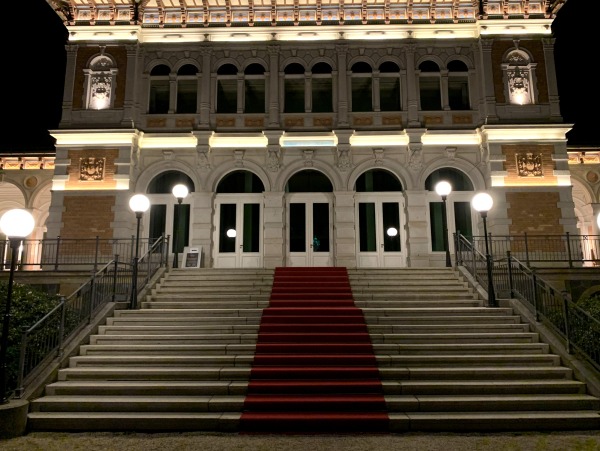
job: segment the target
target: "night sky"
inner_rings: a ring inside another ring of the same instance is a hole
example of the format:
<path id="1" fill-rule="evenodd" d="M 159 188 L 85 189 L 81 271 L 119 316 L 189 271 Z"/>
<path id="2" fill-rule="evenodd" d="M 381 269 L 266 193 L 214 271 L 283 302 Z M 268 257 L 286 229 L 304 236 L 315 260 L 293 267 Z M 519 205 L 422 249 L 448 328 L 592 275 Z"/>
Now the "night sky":
<path id="1" fill-rule="evenodd" d="M 14 72 L 19 74 L 16 80 L 5 80 L 9 98 L 5 105 L 0 144 L 0 152 L 53 152 L 54 139 L 49 135 L 48 130 L 57 129 L 60 120 L 66 56 L 64 46 L 67 42 L 68 34 L 59 18 L 44 0 L 27 0 L 27 27 L 35 27 L 35 45 L 28 43 L 31 38 L 13 37 L 8 46 L 8 59 L 4 61 L 5 77 L 10 77 Z M 571 145 L 600 145 L 600 135 L 595 132 L 599 129 L 598 118 L 586 111 L 600 106 L 600 79 L 593 68 L 599 40 L 593 28 L 599 25 L 592 22 L 596 17 L 589 0 L 568 0 L 559 12 L 552 28 L 555 39 L 555 55 L 561 110 L 565 123 L 575 123 L 574 129 L 567 135 Z M 9 66 L 15 71 L 6 71 Z"/>

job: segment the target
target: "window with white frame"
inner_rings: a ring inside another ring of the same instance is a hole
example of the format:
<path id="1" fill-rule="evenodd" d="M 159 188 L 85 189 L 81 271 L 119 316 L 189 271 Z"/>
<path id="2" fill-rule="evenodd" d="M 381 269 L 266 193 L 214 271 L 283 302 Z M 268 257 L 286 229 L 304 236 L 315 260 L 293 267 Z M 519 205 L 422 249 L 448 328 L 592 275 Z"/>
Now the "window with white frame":
<path id="1" fill-rule="evenodd" d="M 448 236 L 449 249 L 452 253 L 454 249 L 453 237 L 457 231 L 466 236 L 472 236 L 474 225 L 470 202 L 474 193 L 473 185 L 469 178 L 460 170 L 453 168 L 440 168 L 429 175 L 425 182 L 425 188 L 428 192 L 427 197 L 428 202 L 429 234 L 432 252 L 445 252 L 444 245 L 443 202 L 440 196 L 435 192 L 435 187 L 438 182 L 443 180 L 449 182 L 452 188 L 451 193 L 447 196 L 446 205 Z"/>
<path id="2" fill-rule="evenodd" d="M 105 54 L 101 54 L 92 59 L 87 69 L 84 68 L 86 101 L 86 109 L 102 110 L 112 108 L 114 104 L 117 70 L 116 65 L 112 58 Z"/>

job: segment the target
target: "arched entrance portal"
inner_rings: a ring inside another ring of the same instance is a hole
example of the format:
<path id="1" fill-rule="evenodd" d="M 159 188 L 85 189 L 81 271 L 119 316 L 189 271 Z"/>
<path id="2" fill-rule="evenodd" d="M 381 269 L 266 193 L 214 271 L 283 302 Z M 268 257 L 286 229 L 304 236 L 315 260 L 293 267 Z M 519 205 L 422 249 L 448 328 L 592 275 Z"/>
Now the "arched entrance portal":
<path id="1" fill-rule="evenodd" d="M 334 264 L 333 257 L 332 222 L 333 186 L 330 180 L 322 173 L 316 170 L 303 170 L 293 175 L 286 185 L 287 232 L 286 261 L 286 266 L 330 266 Z"/>
<path id="2" fill-rule="evenodd" d="M 262 212 L 264 185 L 258 176 L 248 171 L 238 170 L 226 175 L 218 184 L 214 209 L 215 215 L 214 244 L 214 267 L 221 268 L 257 268 L 263 266 L 263 239 Z"/>
<path id="3" fill-rule="evenodd" d="M 402 212 L 404 208 L 404 199 L 402 195 L 402 186 L 399 180 L 392 174 L 387 171 L 375 168 L 364 173 L 357 179 L 355 188 L 356 192 L 357 242 L 357 266 L 362 267 L 402 267 L 406 265 L 405 247 L 405 230 Z"/>

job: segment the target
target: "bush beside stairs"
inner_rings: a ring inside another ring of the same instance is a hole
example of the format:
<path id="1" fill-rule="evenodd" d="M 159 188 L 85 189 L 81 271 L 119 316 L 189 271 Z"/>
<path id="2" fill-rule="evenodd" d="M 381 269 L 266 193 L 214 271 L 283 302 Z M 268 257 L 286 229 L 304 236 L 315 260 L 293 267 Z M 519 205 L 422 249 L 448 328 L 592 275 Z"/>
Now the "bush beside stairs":
<path id="1" fill-rule="evenodd" d="M 44 396 L 31 401 L 27 429 L 31 431 L 208 431 L 250 433 L 396 433 L 408 431 L 461 432 L 600 430 L 600 399 L 587 393 L 586 383 L 575 379 L 573 373 L 510 308 L 488 308 L 453 268 L 348 269 L 344 268 L 278 268 L 274 269 L 173 269 L 163 277 L 137 310 L 117 310 L 58 374 L 57 380 L 46 387 Z"/>

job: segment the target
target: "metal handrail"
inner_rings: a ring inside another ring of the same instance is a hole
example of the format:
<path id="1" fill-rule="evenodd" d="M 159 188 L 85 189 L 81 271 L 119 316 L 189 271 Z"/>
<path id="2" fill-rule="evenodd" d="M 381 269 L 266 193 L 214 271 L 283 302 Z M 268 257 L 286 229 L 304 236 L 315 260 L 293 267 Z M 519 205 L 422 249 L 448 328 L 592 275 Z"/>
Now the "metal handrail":
<path id="1" fill-rule="evenodd" d="M 28 239 L 22 241 L 17 261 L 16 271 L 31 270 L 43 270 L 48 271 L 71 270 L 91 269 L 95 272 L 101 266 L 112 259 L 114 255 L 120 255 L 123 260 L 133 257 L 135 241 L 133 236 L 129 238 L 102 239 L 98 237 L 86 239 L 76 238 Z M 2 261 L 2 268 L 7 271 L 10 267 L 10 248 L 8 240 L 0 240 L 0 261 Z M 157 240 L 154 238 L 140 238 L 140 253 L 144 253 Z"/>
<path id="2" fill-rule="evenodd" d="M 537 264 L 549 264 L 564 263 L 570 268 L 578 267 L 583 265 L 592 266 L 600 266 L 600 235 L 585 235 L 569 234 L 539 235 L 526 233 L 515 235 L 492 235 L 491 233 L 487 236 L 490 249 L 490 254 L 504 257 L 508 251 L 530 268 Z M 473 236 L 471 239 L 476 248 L 483 252 L 486 236 Z"/>
<path id="3" fill-rule="evenodd" d="M 129 298 L 133 284 L 132 262 L 119 261 L 119 255 L 115 255 L 113 259 L 96 272 L 83 284 L 68 297 L 62 297 L 60 303 L 35 324 L 24 331 L 21 337 L 19 363 L 15 395 L 18 399 L 23 396 L 26 386 L 53 360 L 62 356 L 65 349 L 85 326 L 91 323 L 95 315 L 109 302 L 124 301 Z M 138 283 L 139 291 L 143 290 L 158 269 L 166 265 L 169 239 L 164 236 L 154 242 L 140 259 L 142 270 L 138 272 Z"/>
<path id="4" fill-rule="evenodd" d="M 497 291 L 504 291 L 512 298 L 518 300 L 535 315 L 535 320 L 546 324 L 564 344 L 567 352 L 571 354 L 577 352 L 585 360 L 600 371 L 600 320 L 594 317 L 573 302 L 569 293 L 561 291 L 537 275 L 535 271 L 513 256 L 511 252 L 507 250 L 506 257 L 492 259 L 492 281 Z M 455 237 L 455 250 L 456 264 L 465 268 L 483 288 L 487 286 L 487 274 L 485 270 L 485 258 L 482 253 L 477 250 L 477 245 L 466 237 L 457 233 Z"/>

